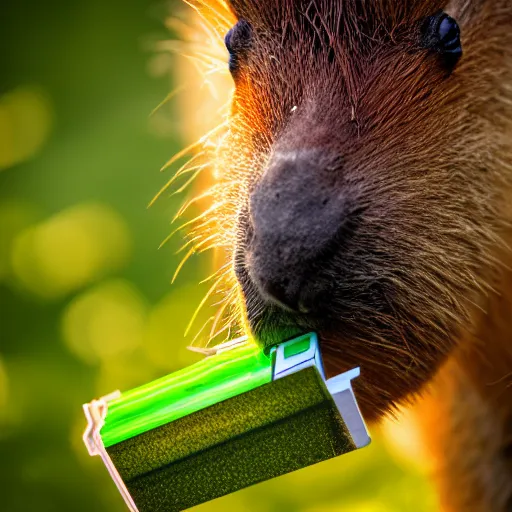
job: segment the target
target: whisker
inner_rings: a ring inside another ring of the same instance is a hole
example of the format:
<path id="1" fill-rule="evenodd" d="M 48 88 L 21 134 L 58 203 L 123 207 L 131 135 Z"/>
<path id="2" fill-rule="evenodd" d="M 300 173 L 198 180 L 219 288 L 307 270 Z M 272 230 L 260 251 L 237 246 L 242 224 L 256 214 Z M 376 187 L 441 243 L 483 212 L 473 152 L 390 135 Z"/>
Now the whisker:
<path id="1" fill-rule="evenodd" d="M 224 205 L 224 202 L 218 202 L 213 205 L 208 209 L 194 218 L 189 221 L 186 222 L 177 228 L 171 235 L 175 233 L 176 232 L 180 231 L 189 226 L 196 223 L 201 220 L 205 218 L 208 218 L 213 212 L 219 208 Z"/>
<path id="2" fill-rule="evenodd" d="M 183 267 L 188 260 L 196 251 L 195 247 L 192 247 L 186 254 L 179 263 L 171 280 L 171 284 L 175 284 L 174 283 Z"/>
<path id="3" fill-rule="evenodd" d="M 223 327 L 212 335 L 211 339 L 209 340 L 209 344 L 212 341 L 221 334 L 226 331 L 230 332 L 228 331 L 231 329 L 232 325 L 230 322 Z M 229 339 L 229 335 L 227 338 Z"/>
<path id="4" fill-rule="evenodd" d="M 207 197 L 211 197 L 214 192 L 213 190 L 209 189 L 203 193 L 185 202 L 180 208 L 174 217 L 171 223 L 172 224 L 173 223 L 185 213 L 188 209 L 190 207 L 194 204 Z"/>
<path id="5" fill-rule="evenodd" d="M 185 335 L 187 335 L 199 313 L 210 297 L 216 290 L 221 281 L 221 277 L 217 280 L 216 280 L 207 292 L 194 313 L 189 323 L 185 332 Z"/>
<path id="6" fill-rule="evenodd" d="M 175 255 L 177 255 L 181 253 L 192 245 L 199 240 L 200 240 L 205 236 L 201 233 L 194 236 L 192 237 L 187 241 L 176 251 Z"/>
<path id="7" fill-rule="evenodd" d="M 163 194 L 166 191 L 183 175 L 194 171 L 199 172 L 208 166 L 206 163 L 200 166 L 196 166 L 189 168 L 185 167 L 190 164 L 190 160 L 164 185 L 152 200 L 147 207 L 151 207 Z M 179 191 L 181 192 L 184 186 L 180 186 Z M 174 191 L 172 195 L 178 194 L 178 191 Z M 189 184 L 189 179 L 186 183 L 186 185 Z M 202 156 L 201 154 L 197 156 Z"/>
<path id="8" fill-rule="evenodd" d="M 230 305 L 230 303 L 226 301 L 218 310 L 215 316 L 210 330 L 209 337 L 209 341 L 213 339 L 213 334 L 215 331 L 219 322 L 224 314 L 226 310 Z"/>
<path id="9" fill-rule="evenodd" d="M 194 336 L 194 337 L 191 342 L 191 345 L 195 345 L 194 344 L 210 322 L 212 322 L 214 318 L 214 316 L 210 316 L 203 324 L 201 327 Z"/>
<path id="10" fill-rule="evenodd" d="M 151 117 L 173 98 L 184 90 L 186 86 L 186 84 L 185 84 L 175 88 L 175 89 L 168 93 L 164 99 L 153 109 L 149 115 L 149 117 Z"/>
<path id="11" fill-rule="evenodd" d="M 215 203 L 213 206 L 201 214 L 179 226 L 170 233 L 162 242 L 159 247 L 161 248 L 169 242 L 176 234 L 184 229 L 189 226 L 199 221 L 204 218 L 208 218 L 215 210 L 221 207 L 224 203 Z M 199 228 L 205 229 L 208 225 L 216 222 L 216 218 L 209 218 L 208 220 L 200 224 L 198 224 L 197 228 L 199 231 Z"/>
<path id="12" fill-rule="evenodd" d="M 199 284 L 203 284 L 210 281 L 220 275 L 225 276 L 229 274 L 230 272 L 231 263 L 229 262 L 222 266 L 212 274 L 208 277 L 202 280 Z"/>
<path id="13" fill-rule="evenodd" d="M 198 147 L 204 143 L 204 139 L 202 136 L 199 140 L 193 143 L 176 153 L 172 158 L 168 160 L 160 170 L 162 172 L 170 167 L 175 163 Z"/>
<path id="14" fill-rule="evenodd" d="M 190 0 L 184 0 L 185 3 L 189 5 L 210 25 L 211 25 L 211 20 L 212 14 L 217 18 L 217 22 L 221 21 L 223 25 L 228 27 L 232 25 L 234 20 L 227 17 L 230 13 L 229 9 L 223 1 L 221 5 L 223 9 L 226 14 L 220 12 L 211 5 L 211 2 L 207 2 L 202 0 L 196 0 L 199 4 L 205 8 L 210 12 L 209 16 L 203 14 L 200 8 L 194 6 Z"/>
<path id="15" fill-rule="evenodd" d="M 188 188 L 205 168 L 209 167 L 208 163 L 203 165 L 191 168 L 187 170 L 187 174 L 188 172 L 192 172 L 195 170 L 194 174 L 180 187 L 172 193 L 173 196 L 181 193 Z"/>

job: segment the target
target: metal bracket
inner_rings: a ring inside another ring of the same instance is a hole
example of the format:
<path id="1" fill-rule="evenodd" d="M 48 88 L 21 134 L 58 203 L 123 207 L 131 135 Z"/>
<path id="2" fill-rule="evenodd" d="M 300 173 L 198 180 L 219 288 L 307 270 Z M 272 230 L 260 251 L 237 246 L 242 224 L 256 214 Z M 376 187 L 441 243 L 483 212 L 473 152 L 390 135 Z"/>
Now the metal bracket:
<path id="1" fill-rule="evenodd" d="M 360 369 L 356 368 L 327 380 L 326 385 L 346 425 L 357 448 L 361 448 L 370 444 L 371 440 L 352 388 L 352 379 L 357 378 L 360 374 Z"/>
<path id="2" fill-rule="evenodd" d="M 371 441 L 353 391 L 351 381 L 360 375 L 360 369 L 356 368 L 327 380 L 326 381 L 318 338 L 315 333 L 310 333 L 279 345 L 274 349 L 275 359 L 273 373 L 273 380 L 282 378 L 309 367 L 316 367 L 335 403 L 344 421 L 357 448 L 367 446 Z"/>

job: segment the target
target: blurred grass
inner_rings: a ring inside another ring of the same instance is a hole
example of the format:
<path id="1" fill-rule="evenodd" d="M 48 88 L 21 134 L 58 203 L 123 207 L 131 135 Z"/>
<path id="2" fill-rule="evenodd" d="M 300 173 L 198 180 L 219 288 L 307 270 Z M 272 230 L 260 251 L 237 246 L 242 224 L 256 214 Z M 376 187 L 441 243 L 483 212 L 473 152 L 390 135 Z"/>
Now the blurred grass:
<path id="1" fill-rule="evenodd" d="M 125 508 L 99 460 L 89 458 L 80 438 L 85 424 L 80 405 L 99 395 L 141 384 L 197 360 L 198 356 L 187 351 L 183 331 L 205 289 L 196 284 L 207 274 L 208 261 L 191 259 L 172 288 L 169 283 L 179 259 L 175 254 L 179 239 L 156 251 L 170 230 L 169 222 L 183 198 L 166 196 L 148 211 L 145 206 L 170 176 L 157 173 L 160 166 L 182 146 L 180 121 L 167 106 L 166 114 L 150 121 L 149 114 L 166 96 L 173 82 L 161 76 L 168 66 L 166 55 L 152 56 L 149 42 L 169 37 L 162 22 L 175 5 L 150 1 L 129 3 L 118 0 L 75 3 L 52 0 L 43 4 L 32 1 L 15 2 L 3 7 L 0 46 L 8 51 L 0 52 L 0 280 L 0 468 L 1 510 L 6 512 L 47 511 L 121 511 Z M 394 458 L 379 437 L 370 448 L 258 486 L 198 508 L 203 511 L 276 511 L 327 512 L 342 510 L 373 512 L 435 510 L 432 491 L 416 468 Z"/>

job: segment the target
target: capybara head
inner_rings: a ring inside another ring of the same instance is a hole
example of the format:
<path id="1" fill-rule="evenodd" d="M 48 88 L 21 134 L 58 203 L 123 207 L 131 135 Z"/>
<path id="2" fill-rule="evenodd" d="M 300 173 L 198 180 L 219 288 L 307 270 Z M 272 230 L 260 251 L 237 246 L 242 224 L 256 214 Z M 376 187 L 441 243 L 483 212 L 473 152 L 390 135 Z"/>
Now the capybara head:
<path id="1" fill-rule="evenodd" d="M 369 419 L 375 418 L 425 385 L 464 333 L 471 330 L 472 311 L 484 307 L 486 293 L 491 293 L 493 274 L 499 266 L 500 233 L 506 223 L 505 200 L 510 186 L 506 172 L 512 165 L 509 121 L 512 116 L 512 83 L 508 63 L 512 46 L 511 21 L 502 1 L 481 2 L 424 0 L 231 0 L 230 8 L 238 21 L 226 36 L 230 70 L 236 85 L 228 131 L 218 151 L 220 224 L 242 295 L 247 323 L 261 343 L 268 345 L 300 332 L 319 332 L 327 370 L 331 375 L 359 365 L 363 373 L 357 385 L 363 411 Z"/>

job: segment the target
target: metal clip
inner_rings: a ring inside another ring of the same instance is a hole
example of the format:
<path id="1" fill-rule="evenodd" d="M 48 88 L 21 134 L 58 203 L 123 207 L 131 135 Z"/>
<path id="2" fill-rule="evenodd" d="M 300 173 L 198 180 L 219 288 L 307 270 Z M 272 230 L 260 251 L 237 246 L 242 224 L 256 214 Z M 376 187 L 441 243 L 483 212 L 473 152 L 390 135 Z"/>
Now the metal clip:
<path id="1" fill-rule="evenodd" d="M 356 368 L 327 380 L 326 381 L 318 338 L 315 333 L 310 333 L 281 344 L 275 348 L 275 360 L 273 372 L 273 380 L 279 379 L 309 367 L 316 367 L 335 403 L 339 412 L 343 419 L 357 448 L 364 447 L 371 442 L 366 426 L 353 391 L 351 381 L 360 375 L 360 369 Z"/>
<path id="2" fill-rule="evenodd" d="M 354 394 L 351 381 L 360 375 L 360 368 L 356 368 L 327 380 L 326 383 L 327 388 L 333 399 L 346 425 L 357 448 L 361 448 L 368 445 L 371 441 L 367 428 L 361 413 Z"/>

